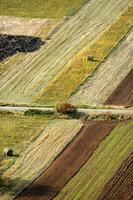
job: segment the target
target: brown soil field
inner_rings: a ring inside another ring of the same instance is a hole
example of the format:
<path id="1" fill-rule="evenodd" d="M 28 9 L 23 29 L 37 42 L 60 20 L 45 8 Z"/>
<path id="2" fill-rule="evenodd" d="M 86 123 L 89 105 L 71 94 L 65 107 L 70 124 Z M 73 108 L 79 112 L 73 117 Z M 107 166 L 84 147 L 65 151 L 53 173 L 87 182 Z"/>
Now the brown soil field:
<path id="1" fill-rule="evenodd" d="M 67 147 L 57 158 L 52 164 L 52 165 L 43 172 L 41 176 L 37 179 L 25 190 L 17 197 L 17 200 L 32 200 L 36 199 L 41 200 L 50 200 L 54 198 L 62 189 L 69 180 L 76 174 L 89 158 L 102 140 L 107 137 L 111 130 L 116 126 L 116 122 L 102 121 L 87 121 L 76 138 L 74 138 L 73 142 L 67 146 Z"/>
<path id="2" fill-rule="evenodd" d="M 116 89 L 109 97 L 105 103 L 107 106 L 107 104 L 112 105 L 122 105 L 128 107 L 132 107 L 133 105 L 133 68 L 131 71 L 121 83 Z"/>
<path id="3" fill-rule="evenodd" d="M 102 193 L 100 195 L 97 200 L 131 200 L 133 196 L 133 188 L 132 184 L 133 176 L 133 154 L 131 154 L 128 158 L 123 164 L 111 181 L 107 184 L 105 186 L 103 189 Z"/>

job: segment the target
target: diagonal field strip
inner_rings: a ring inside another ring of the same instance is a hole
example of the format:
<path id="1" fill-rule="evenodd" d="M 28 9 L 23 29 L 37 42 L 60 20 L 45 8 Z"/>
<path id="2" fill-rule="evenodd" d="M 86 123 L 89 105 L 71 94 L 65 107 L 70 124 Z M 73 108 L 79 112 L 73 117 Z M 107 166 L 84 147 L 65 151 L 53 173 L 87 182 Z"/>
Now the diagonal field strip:
<path id="1" fill-rule="evenodd" d="M 96 41 L 92 42 L 92 44 L 87 47 L 86 47 L 72 58 L 64 67 L 53 79 L 44 90 L 40 96 L 39 96 L 37 101 L 41 103 L 55 103 L 64 100 L 70 96 L 74 91 L 78 90 L 78 88 L 83 81 L 85 81 L 88 76 L 90 76 L 97 67 L 100 67 L 100 63 L 109 56 L 116 47 L 117 44 L 117 46 L 125 39 L 125 35 L 128 33 L 131 28 L 133 24 L 133 5 L 130 7 L 125 11 L 123 13 L 115 22 L 116 23 L 111 24 L 108 29 L 105 30 Z M 87 60 L 87 55 L 94 55 L 95 59 L 95 61 L 94 62 L 90 61 Z"/>
<path id="2" fill-rule="evenodd" d="M 133 153 L 131 153 L 131 154 L 128 158 L 122 165 L 118 171 L 109 183 L 106 184 L 97 200 L 108 200 L 112 199 L 119 200 L 121 199 L 126 200 L 131 200 L 133 196 L 132 184 L 133 178 Z"/>
<path id="3" fill-rule="evenodd" d="M 84 127 L 76 137 L 70 145 L 68 145 L 66 149 L 62 152 L 47 170 L 34 182 L 23 192 L 18 196 L 17 200 L 32 200 L 36 199 L 43 200 L 52 200 L 65 185 L 79 170 L 89 158 L 93 153 L 103 139 L 105 139 L 110 132 L 116 125 L 116 123 L 107 121 L 87 121 Z"/>
<path id="4" fill-rule="evenodd" d="M 132 53 L 133 49 L 133 43 L 132 45 L 133 37 L 133 28 L 132 28 L 124 41 L 118 47 L 112 54 L 107 61 L 100 66 L 95 72 L 93 76 L 89 78 L 79 90 L 70 98 L 70 102 L 78 104 L 82 104 L 95 105 L 103 104 L 107 99 L 111 93 L 115 90 L 122 80 L 126 77 L 133 67 Z"/>
<path id="5" fill-rule="evenodd" d="M 129 107 L 133 106 L 133 68 L 126 77 L 120 84 L 113 93 L 112 93 L 104 104 L 107 105 L 120 105 L 129 106 Z"/>
<path id="6" fill-rule="evenodd" d="M 83 125 L 80 121 L 76 120 L 55 120 L 45 128 L 43 132 L 27 149 L 20 158 L 19 157 L 15 164 L 10 167 L 3 175 L 3 179 L 7 177 L 10 178 L 9 185 L 7 189 L 3 188 L 4 192 L 0 192 L 0 200 L 10 200 L 20 192 L 28 185 L 46 169 L 54 160 L 79 132 Z"/>
<path id="7" fill-rule="evenodd" d="M 96 200 L 105 184 L 108 182 L 117 171 L 123 162 L 128 156 L 132 151 L 133 144 L 132 142 L 133 126 L 133 122 L 129 122 L 129 123 L 121 125 L 120 125 L 113 130 L 110 134 L 100 145 L 96 150 L 89 160 L 87 162 L 81 169 L 70 181 L 59 194 L 55 199 L 56 200 L 78 200 L 82 199 L 87 200 Z"/>
<path id="8" fill-rule="evenodd" d="M 34 99 L 35 95 L 41 92 L 48 83 L 64 66 L 72 57 L 90 42 L 96 38 L 98 34 L 99 34 L 113 22 L 118 18 L 124 8 L 128 6 L 132 1 L 130 0 L 96 0 L 92 0 L 84 6 L 83 6 L 81 10 L 64 25 L 53 37 L 51 41 L 49 41 L 39 54 L 38 54 L 32 59 L 29 58 L 19 65 L 8 74 L 4 78 L 0 80 L 0 96 L 1 102 L 15 102 L 19 103 L 30 102 Z"/>

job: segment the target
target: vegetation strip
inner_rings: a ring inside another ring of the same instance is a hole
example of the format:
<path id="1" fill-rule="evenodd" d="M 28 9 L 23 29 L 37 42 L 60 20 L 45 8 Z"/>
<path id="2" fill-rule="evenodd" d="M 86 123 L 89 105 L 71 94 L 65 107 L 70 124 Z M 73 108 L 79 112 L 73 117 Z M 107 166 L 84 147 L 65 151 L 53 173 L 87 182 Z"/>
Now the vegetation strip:
<path id="1" fill-rule="evenodd" d="M 112 199 L 119 200 L 131 200 L 133 196 L 132 184 L 133 176 L 133 154 L 131 154 L 118 171 L 110 182 L 106 184 L 97 200 L 108 200 Z"/>
<path id="2" fill-rule="evenodd" d="M 54 160 L 63 150 L 79 132 L 83 125 L 80 121 L 76 120 L 55 120 L 48 124 L 47 126 L 38 138 L 34 141 L 33 142 L 21 156 L 3 175 L 3 179 L 9 179 L 9 183 L 7 188 L 0 188 L 4 190 L 3 191 L 2 193 L 0 190 L 0 199 L 3 200 L 9 200 L 16 196 L 19 193 L 39 176 Z"/>
<path id="3" fill-rule="evenodd" d="M 133 126 L 133 122 L 128 122 L 130 123 L 120 125 L 113 130 L 109 135 L 100 145 L 96 150 L 91 157 L 87 162 L 81 169 L 69 182 L 63 189 L 55 199 L 56 200 L 73 200 L 71 199 L 77 200 L 81 199 L 88 200 L 96 200 L 101 192 L 105 184 L 112 178 L 119 168 L 123 162 L 128 156 L 132 151 L 132 140 Z"/>
<path id="4" fill-rule="evenodd" d="M 130 73 L 127 76 L 116 89 L 109 97 L 105 103 L 105 105 L 123 105 L 128 107 L 132 107 L 133 105 L 133 68 Z"/>
<path id="5" fill-rule="evenodd" d="M 43 93 L 44 89 L 49 83 L 53 79 L 72 57 L 76 54 L 87 45 L 91 42 L 95 40 L 109 25 L 113 23 L 116 19 L 123 11 L 133 0 L 98 0 L 92 0 L 82 7 L 78 13 L 64 24 L 53 36 L 51 40 L 47 42 L 41 50 L 31 58 L 29 57 L 21 63 L 17 65 L 3 77 L 0 80 L 0 102 L 9 103 L 16 103 L 20 104 L 25 103 L 29 104 L 34 102 L 38 98 L 39 94 Z"/>
<path id="6" fill-rule="evenodd" d="M 89 158 L 102 140 L 106 138 L 106 137 L 110 132 L 116 125 L 117 124 L 112 122 L 106 121 L 89 121 L 85 123 L 84 127 L 77 136 L 72 142 L 59 156 L 45 172 L 34 182 L 16 199 L 21 200 L 25 200 L 27 199 L 32 200 L 37 198 L 45 200 L 49 200 L 53 199 L 54 196 L 58 194 L 65 185 L 79 170 L 83 165 Z"/>
<path id="7" fill-rule="evenodd" d="M 133 6 L 130 6 L 115 23 L 114 23 L 101 35 L 99 39 L 94 42 L 90 47 L 87 47 L 82 51 L 75 56 L 50 83 L 44 91 L 41 97 L 41 101 L 44 102 L 56 102 L 61 101 L 65 99 L 81 84 L 99 65 L 113 49 L 122 39 L 126 34 L 129 30 L 133 24 Z M 94 55 L 95 61 L 89 61 L 88 62 L 87 57 L 88 53 L 90 55 Z"/>

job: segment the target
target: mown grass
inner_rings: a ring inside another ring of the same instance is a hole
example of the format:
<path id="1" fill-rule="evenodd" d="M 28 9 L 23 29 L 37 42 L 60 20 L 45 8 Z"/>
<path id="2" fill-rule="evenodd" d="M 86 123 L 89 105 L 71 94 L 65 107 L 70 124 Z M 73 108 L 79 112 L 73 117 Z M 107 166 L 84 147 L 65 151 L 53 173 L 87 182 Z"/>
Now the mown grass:
<path id="1" fill-rule="evenodd" d="M 118 20 L 114 23 L 99 37 L 97 41 L 93 43 L 90 47 L 85 48 L 75 56 L 72 59 L 58 74 L 50 83 L 40 96 L 37 101 L 41 103 L 46 103 L 44 104 L 53 103 L 58 103 L 67 99 L 78 87 L 82 82 L 86 80 L 87 77 L 91 75 L 91 74 L 99 65 L 109 54 L 123 38 L 133 25 L 133 5 L 132 5 L 120 16 Z M 86 60 L 88 54 L 94 55 L 95 59 L 95 61 L 87 61 L 87 58 Z"/>
<path id="2" fill-rule="evenodd" d="M 71 179 L 71 180 L 64 188 L 55 199 L 56 200 L 60 200 L 64 199 L 67 200 L 72 200 L 72 199 L 76 200 L 81 199 L 88 200 L 96 200 L 105 184 L 112 178 L 119 168 L 123 162 L 128 156 L 132 151 L 133 144 L 132 142 L 133 126 L 133 122 L 130 122 L 127 124 L 120 125 L 113 130 L 110 134 L 100 145 L 89 160 L 87 162 L 81 169 L 76 176 Z"/>
<path id="3" fill-rule="evenodd" d="M 55 159 L 66 147 L 73 139 L 77 135 L 81 128 L 82 128 L 83 124 L 80 120 L 68 120 L 56 119 L 47 125 L 47 126 L 38 138 L 28 146 L 28 147 L 23 153 L 19 159 L 4 173 L 2 177 L 3 179 L 8 178 L 12 181 L 11 185 L 9 184 L 4 193 L 5 194 L 1 194 L 1 187 L 0 190 L 0 200 L 5 199 L 14 199 L 14 197 L 35 180 L 45 169 L 51 165 Z"/>
<path id="4" fill-rule="evenodd" d="M 86 0 L 37 0 L 39 1 L 33 0 L 1 0 L 0 3 L 0 15 L 8 15 L 26 17 L 48 18 L 61 18 L 67 15 L 67 16 L 75 14 L 84 3 L 88 1 Z"/>
<path id="5" fill-rule="evenodd" d="M 38 137 L 41 132 L 47 124 L 49 120 L 48 117 L 40 116 L 26 116 L 7 114 L 0 114 L 0 154 L 2 157 L 4 148 L 9 147 L 10 147 L 13 149 L 14 153 L 14 155 L 19 155 L 21 151 L 27 147 L 31 141 Z M 12 161 L 18 157 L 16 156 L 13 157 L 5 159 L 2 165 L 2 168 L 7 168 L 7 167 L 11 160 Z"/>

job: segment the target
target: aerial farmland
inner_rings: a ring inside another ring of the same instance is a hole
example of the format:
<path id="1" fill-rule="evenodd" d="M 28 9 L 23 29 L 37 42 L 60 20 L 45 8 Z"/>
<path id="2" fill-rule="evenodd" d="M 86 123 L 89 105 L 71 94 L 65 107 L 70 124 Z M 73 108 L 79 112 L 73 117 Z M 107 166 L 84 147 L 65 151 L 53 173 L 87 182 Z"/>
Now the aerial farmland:
<path id="1" fill-rule="evenodd" d="M 133 98 L 133 0 L 37 0 L 0 0 L 0 200 L 122 200 L 131 200 L 133 196 Z"/>

